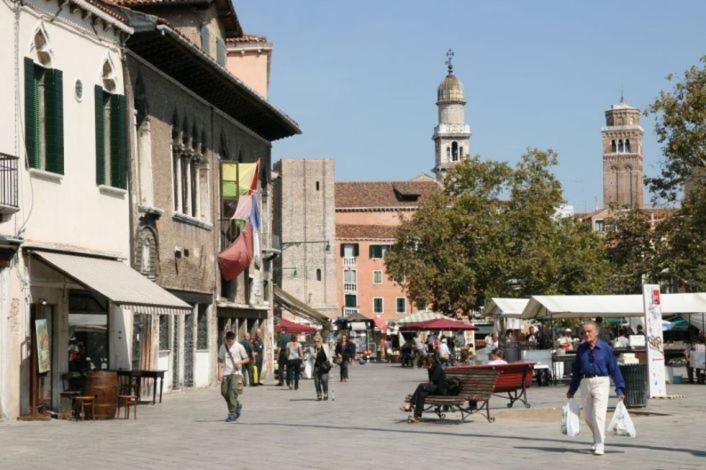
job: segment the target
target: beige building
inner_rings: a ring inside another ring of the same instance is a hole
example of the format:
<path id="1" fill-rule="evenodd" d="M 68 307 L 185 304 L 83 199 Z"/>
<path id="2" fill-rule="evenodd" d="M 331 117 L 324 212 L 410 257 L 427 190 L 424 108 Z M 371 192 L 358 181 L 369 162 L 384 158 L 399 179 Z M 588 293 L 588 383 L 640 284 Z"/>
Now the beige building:
<path id="1" fill-rule="evenodd" d="M 624 102 L 621 97 L 620 102 L 605 112 L 606 124 L 601 130 L 602 138 L 603 162 L 603 199 L 604 207 L 615 205 L 621 207 L 640 208 L 644 207 L 643 129 L 640 123 L 640 111 Z"/>

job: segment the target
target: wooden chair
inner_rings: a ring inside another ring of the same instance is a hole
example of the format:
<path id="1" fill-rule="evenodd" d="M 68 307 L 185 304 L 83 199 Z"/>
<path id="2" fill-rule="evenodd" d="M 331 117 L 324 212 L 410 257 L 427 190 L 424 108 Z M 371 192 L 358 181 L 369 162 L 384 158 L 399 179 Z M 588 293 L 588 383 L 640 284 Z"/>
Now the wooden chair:
<path id="1" fill-rule="evenodd" d="M 136 395 L 128 394 L 124 394 L 118 395 L 118 403 L 116 417 L 120 418 L 120 410 L 123 405 L 125 410 L 124 415 L 124 419 L 129 419 L 130 415 L 130 406 L 132 405 L 134 408 L 134 419 L 137 419 L 137 413 L 138 399 Z"/>
<path id="2" fill-rule="evenodd" d="M 94 405 L 96 397 L 94 396 L 84 396 L 78 395 L 74 397 L 74 401 L 77 403 L 76 412 L 77 410 L 76 418 L 77 420 L 81 419 L 82 420 L 86 420 L 86 410 L 90 408 L 91 420 L 95 420 Z"/>

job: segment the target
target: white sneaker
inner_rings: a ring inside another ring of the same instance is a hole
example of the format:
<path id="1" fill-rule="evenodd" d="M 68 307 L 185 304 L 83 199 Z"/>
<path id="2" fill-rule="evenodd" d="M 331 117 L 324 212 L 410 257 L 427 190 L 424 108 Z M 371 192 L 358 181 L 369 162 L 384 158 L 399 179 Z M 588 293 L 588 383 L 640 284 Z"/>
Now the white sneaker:
<path id="1" fill-rule="evenodd" d="M 600 444 L 596 444 L 594 449 L 593 451 L 594 455 L 604 455 L 604 445 Z"/>
<path id="2" fill-rule="evenodd" d="M 591 450 L 594 451 L 595 451 L 595 450 L 597 446 L 597 445 L 595 442 L 593 445 L 592 443 Z"/>

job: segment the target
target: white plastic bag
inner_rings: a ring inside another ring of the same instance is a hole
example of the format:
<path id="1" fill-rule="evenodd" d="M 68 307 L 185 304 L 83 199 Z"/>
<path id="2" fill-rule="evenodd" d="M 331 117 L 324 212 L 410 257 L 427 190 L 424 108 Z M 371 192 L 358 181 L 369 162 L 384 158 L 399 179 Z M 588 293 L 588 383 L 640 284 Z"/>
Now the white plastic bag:
<path id="1" fill-rule="evenodd" d="M 617 405 L 612 419 L 607 429 L 615 435 L 634 438 L 636 437 L 636 430 L 623 401 L 619 401 Z"/>
<path id="2" fill-rule="evenodd" d="M 572 437 L 577 436 L 580 432 L 580 421 L 579 417 L 580 407 L 578 403 L 573 399 L 569 399 L 562 409 L 562 427 L 561 425 L 562 434 Z"/>

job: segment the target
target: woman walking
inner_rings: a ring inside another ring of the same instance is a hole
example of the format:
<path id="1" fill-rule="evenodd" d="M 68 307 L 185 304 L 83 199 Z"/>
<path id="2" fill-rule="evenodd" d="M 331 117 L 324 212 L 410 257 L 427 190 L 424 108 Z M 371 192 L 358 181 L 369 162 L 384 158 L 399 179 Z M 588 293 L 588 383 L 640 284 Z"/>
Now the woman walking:
<path id="1" fill-rule="evenodd" d="M 297 340 L 295 335 L 291 335 L 291 339 L 286 348 L 288 362 L 287 365 L 287 383 L 290 389 L 298 390 L 300 372 L 303 355 L 302 347 Z"/>
<path id="2" fill-rule="evenodd" d="M 328 394 L 329 390 L 328 386 L 329 378 L 329 372 L 332 367 L 332 359 L 328 345 L 323 344 L 323 339 L 318 333 L 314 338 L 314 345 L 311 349 L 311 355 L 314 359 L 313 373 L 315 386 L 318 401 L 324 400 L 328 400 Z"/>

